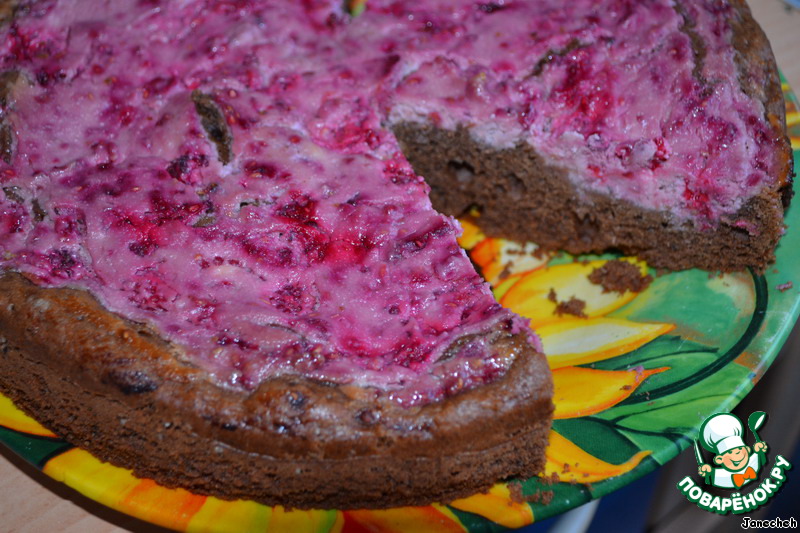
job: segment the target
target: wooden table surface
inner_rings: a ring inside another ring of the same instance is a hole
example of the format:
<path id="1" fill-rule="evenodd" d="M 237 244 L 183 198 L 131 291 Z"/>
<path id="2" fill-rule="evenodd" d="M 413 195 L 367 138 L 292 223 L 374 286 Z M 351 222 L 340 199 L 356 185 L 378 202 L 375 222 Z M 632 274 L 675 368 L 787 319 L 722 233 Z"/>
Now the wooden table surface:
<path id="1" fill-rule="evenodd" d="M 108 509 L 53 481 L 20 459 L 4 447 L 0 446 L 0 533 L 55 531 L 81 532 L 159 531 L 163 530 Z M 781 0 L 749 0 L 756 20 L 760 23 L 769 37 L 779 66 L 792 87 L 800 91 L 800 10 L 787 8 Z"/>

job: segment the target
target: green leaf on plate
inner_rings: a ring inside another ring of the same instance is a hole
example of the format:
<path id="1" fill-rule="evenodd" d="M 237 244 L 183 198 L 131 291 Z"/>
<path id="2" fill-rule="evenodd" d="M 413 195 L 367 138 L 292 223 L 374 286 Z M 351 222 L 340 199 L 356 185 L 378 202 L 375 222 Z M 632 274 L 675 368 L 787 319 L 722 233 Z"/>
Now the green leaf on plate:
<path id="1" fill-rule="evenodd" d="M 643 449 L 651 450 L 653 453 L 650 457 L 659 464 L 663 464 L 675 457 L 675 454 L 686 448 L 691 441 L 683 435 L 676 432 L 661 431 L 657 432 L 653 432 L 639 431 L 630 429 L 620 428 L 620 433 L 624 435 L 633 443 Z"/>
<path id="2" fill-rule="evenodd" d="M 461 510 L 448 506 L 448 510 L 454 514 L 465 528 L 465 529 L 471 533 L 496 533 L 508 531 L 508 528 L 494 522 L 476 514 Z"/>
<path id="3" fill-rule="evenodd" d="M 647 402 L 622 404 L 594 416 L 614 422 L 618 427 L 649 431 L 672 431 L 685 434 L 694 430 L 709 415 L 717 411 L 726 410 L 726 404 L 732 406 L 738 402 L 748 383 L 749 370 L 735 363 L 728 365 L 702 382 L 676 393 Z"/>
<path id="4" fill-rule="evenodd" d="M 585 366 L 605 370 L 626 370 L 641 365 L 645 368 L 656 368 L 670 365 L 664 362 L 665 358 L 677 355 L 683 356 L 689 354 L 710 354 L 712 359 L 718 352 L 717 348 L 706 346 L 696 342 L 684 339 L 675 335 L 664 335 L 626 354 L 620 356 L 590 364 Z"/>
<path id="5" fill-rule="evenodd" d="M 59 439 L 55 439 L 48 437 L 39 437 L 20 433 L 4 427 L 0 427 L 0 441 L 25 460 L 41 468 L 48 459 L 73 447 L 73 446 Z"/>
<path id="6" fill-rule="evenodd" d="M 611 315 L 636 321 L 652 321 L 679 324 L 679 333 L 699 342 L 714 345 L 726 350 L 731 342 L 742 335 L 754 311 L 754 295 L 753 276 L 748 272 L 729 274 L 719 277 L 709 277 L 708 272 L 697 270 L 687 270 L 657 277 L 642 296 Z"/>
<path id="7" fill-rule="evenodd" d="M 563 436 L 588 453 L 604 461 L 614 464 L 621 464 L 641 450 L 616 429 L 613 424 L 608 421 L 590 417 L 583 417 L 575 419 L 554 420 L 553 429 Z"/>
<path id="8" fill-rule="evenodd" d="M 614 491 L 643 476 L 651 472 L 661 465 L 655 461 L 649 456 L 644 458 L 636 468 L 625 474 L 594 483 L 589 486 L 590 491 L 594 497 L 599 497 Z"/>

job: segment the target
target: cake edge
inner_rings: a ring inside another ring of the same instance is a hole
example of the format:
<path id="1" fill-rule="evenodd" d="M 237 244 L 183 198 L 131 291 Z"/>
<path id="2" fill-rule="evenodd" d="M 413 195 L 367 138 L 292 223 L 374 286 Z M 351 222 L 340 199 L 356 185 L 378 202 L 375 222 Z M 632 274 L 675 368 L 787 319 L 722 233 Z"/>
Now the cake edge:
<path id="1" fill-rule="evenodd" d="M 387 401 L 370 401 L 366 389 L 318 384 L 302 378 L 281 377 L 267 381 L 251 394 L 219 388 L 203 377 L 198 369 L 180 361 L 175 349 L 142 327 L 107 312 L 86 292 L 73 289 L 42 289 L 13 272 L 0 276 L 0 331 L 4 332 L 0 360 L 0 386 L 19 407 L 67 441 L 104 460 L 162 484 L 227 499 L 250 499 L 264 504 L 303 508 L 379 508 L 445 502 L 486 490 L 499 480 L 512 476 L 527 478 L 541 472 L 553 409 L 552 383 L 546 359 L 529 345 L 522 334 L 495 333 L 498 349 L 516 351 L 516 359 L 507 373 L 496 381 L 425 406 L 406 409 Z"/>

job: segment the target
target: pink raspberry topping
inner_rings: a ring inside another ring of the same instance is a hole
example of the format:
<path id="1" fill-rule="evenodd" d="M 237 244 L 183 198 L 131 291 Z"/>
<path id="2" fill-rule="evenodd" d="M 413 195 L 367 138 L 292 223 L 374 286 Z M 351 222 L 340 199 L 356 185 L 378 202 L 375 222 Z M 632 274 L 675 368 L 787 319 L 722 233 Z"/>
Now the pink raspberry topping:
<path id="1" fill-rule="evenodd" d="M 410 121 L 469 130 L 476 139 L 501 149 L 530 142 L 548 163 L 565 167 L 579 187 L 609 192 L 645 207 L 671 210 L 677 218 L 708 226 L 738 209 L 744 197 L 775 179 L 768 154 L 773 143 L 761 108 L 738 89 L 726 2 L 702 1 L 681 13 L 667 1 L 507 0 L 494 3 L 372 0 L 356 19 L 343 12 L 340 1 L 296 2 L 42 0 L 21 3 L 15 20 L 0 33 L 0 61 L 5 69 L 1 119 L 14 139 L 0 154 L 0 245 L 3 268 L 23 271 L 45 286 L 89 288 L 107 308 L 134 321 L 148 323 L 226 386 L 252 389 L 269 377 L 293 373 L 320 380 L 375 387 L 403 404 L 425 403 L 497 378 L 512 364 L 477 334 L 494 329 L 524 330 L 523 322 L 499 306 L 456 242 L 458 224 L 432 210 L 426 185 L 402 155 L 390 125 Z M 716 53 L 697 56 L 688 27 Z M 456 340 L 469 337 L 451 359 L 441 357 Z"/>

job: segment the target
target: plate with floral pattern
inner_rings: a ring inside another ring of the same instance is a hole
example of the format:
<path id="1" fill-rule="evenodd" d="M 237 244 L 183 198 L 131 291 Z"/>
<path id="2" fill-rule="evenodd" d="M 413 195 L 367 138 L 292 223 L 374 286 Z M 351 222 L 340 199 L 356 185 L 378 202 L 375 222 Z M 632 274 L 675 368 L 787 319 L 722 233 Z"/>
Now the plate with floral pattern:
<path id="1" fill-rule="evenodd" d="M 539 253 L 533 243 L 523 245 L 484 236 L 471 220 L 463 219 L 464 233 L 459 240 L 503 304 L 528 319 L 541 338 L 553 372 L 555 415 L 542 476 L 499 483 L 487 492 L 441 505 L 375 510 L 291 510 L 244 501 L 226 501 L 161 486 L 101 461 L 62 440 L 17 409 L 9 399 L 0 395 L 0 441 L 51 477 L 116 510 L 162 526 L 184 531 L 281 531 L 331 533 L 373 531 L 493 531 L 520 527 L 555 515 L 608 494 L 663 465 L 688 446 L 706 415 L 732 409 L 752 388 L 773 361 L 796 321 L 800 304 L 800 232 L 791 230 L 800 217 L 796 206 L 787 212 L 788 231 L 777 250 L 777 262 L 763 274 L 748 272 L 720 275 L 697 270 L 658 274 L 634 258 Z M 654 280 L 642 290 L 607 291 L 588 280 L 592 272 L 615 260 L 629 263 Z M 787 118 L 796 163 L 800 158 L 800 105 L 784 81 Z M 574 297 L 580 304 L 569 313 L 555 307 Z"/>

